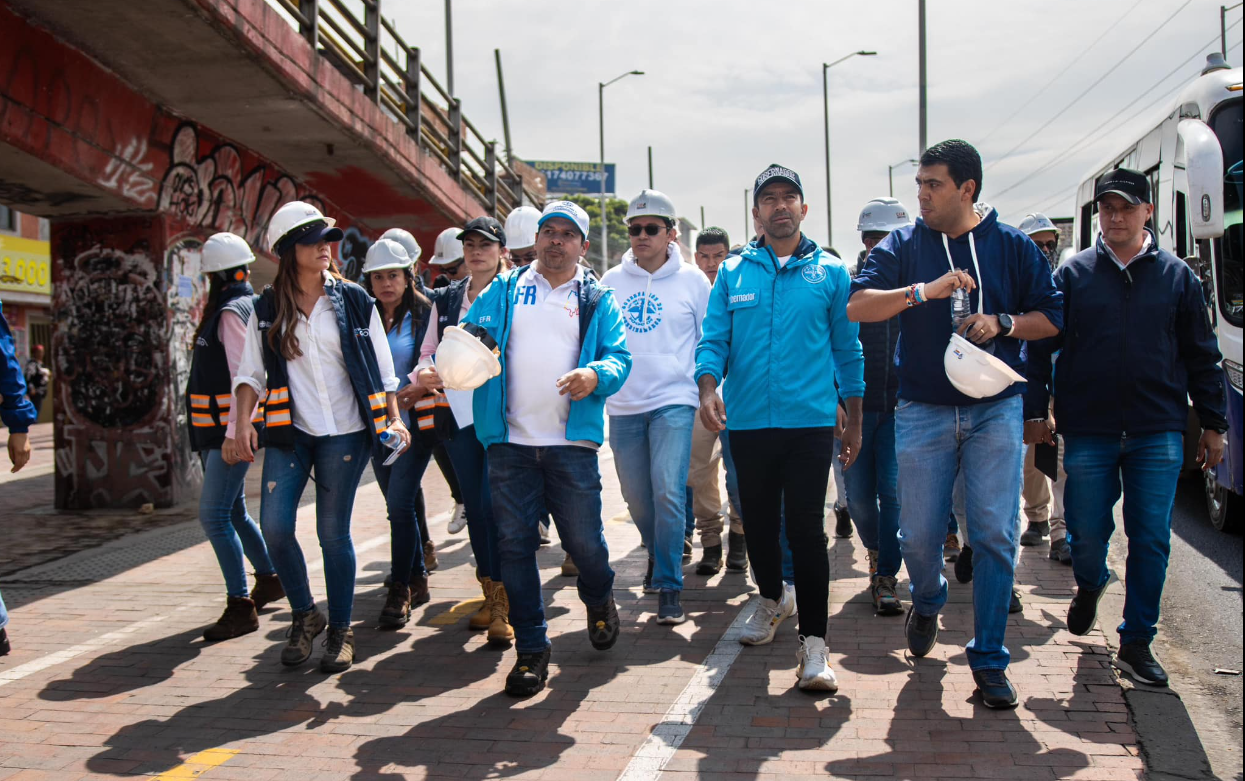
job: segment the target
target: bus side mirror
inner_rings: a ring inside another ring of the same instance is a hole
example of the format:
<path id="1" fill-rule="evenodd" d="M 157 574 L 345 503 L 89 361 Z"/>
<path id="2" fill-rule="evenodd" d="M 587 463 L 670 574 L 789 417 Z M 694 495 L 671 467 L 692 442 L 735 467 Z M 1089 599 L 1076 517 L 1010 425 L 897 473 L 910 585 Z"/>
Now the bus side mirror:
<path id="1" fill-rule="evenodd" d="M 1208 126 L 1200 120 L 1187 118 L 1180 121 L 1178 129 L 1177 165 L 1182 157 L 1186 167 L 1189 186 L 1189 209 L 1190 225 L 1194 238 L 1198 240 L 1220 238 L 1224 232 L 1223 193 L 1223 168 L 1222 149 L 1217 138 Z"/>

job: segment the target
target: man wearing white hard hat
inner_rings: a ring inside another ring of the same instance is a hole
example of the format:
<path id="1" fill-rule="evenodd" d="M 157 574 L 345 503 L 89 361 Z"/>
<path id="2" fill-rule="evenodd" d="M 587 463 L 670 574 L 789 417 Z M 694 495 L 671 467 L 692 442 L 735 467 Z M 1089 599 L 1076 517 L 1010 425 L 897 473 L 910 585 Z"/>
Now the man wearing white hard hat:
<path id="1" fill-rule="evenodd" d="M 466 278 L 469 273 L 463 261 L 464 253 L 462 241 L 458 237 L 462 229 L 457 227 L 450 227 L 442 231 L 438 236 L 435 243 L 433 256 L 428 261 L 430 267 L 439 275 L 433 280 L 432 288 L 439 288 L 447 286 L 453 282 Z"/>
<path id="2" fill-rule="evenodd" d="M 622 319 L 635 362 L 622 388 L 607 400 L 611 447 L 624 500 L 646 546 L 649 559 L 644 591 L 660 594 L 656 623 L 674 625 L 687 620 L 681 603 L 686 493 L 693 427 L 699 400 L 693 376 L 696 349 L 710 288 L 704 274 L 692 264 L 684 263 L 679 249 L 675 206 L 664 193 L 644 189 L 628 205 L 627 221 L 631 244 L 618 265 L 605 273 L 600 283 L 613 289 L 621 303 Z"/>
<path id="3" fill-rule="evenodd" d="M 869 254 L 865 267 L 853 282 L 847 315 L 859 322 L 882 322 L 899 315 L 901 332 L 896 362 L 900 380 L 895 430 L 900 496 L 900 542 L 913 602 L 906 619 L 907 646 L 914 656 L 927 656 L 937 641 L 938 615 L 947 599 L 948 585 L 942 574 L 944 544 L 957 476 L 964 478 L 967 534 L 974 547 L 974 632 L 966 652 L 983 704 L 994 709 L 1016 707 L 1019 695 L 1006 674 L 1010 655 L 1004 643 L 1018 544 L 1017 521 L 1023 464 L 1021 343 L 1057 334 L 1063 322 L 1060 293 L 1054 287 L 1046 260 L 1025 234 L 998 221 L 997 212 L 979 201 L 982 177 L 981 157 L 969 143 L 952 139 L 932 146 L 923 153 L 916 177 L 921 219 L 889 233 Z M 951 298 L 956 292 L 964 322 L 953 332 Z"/>

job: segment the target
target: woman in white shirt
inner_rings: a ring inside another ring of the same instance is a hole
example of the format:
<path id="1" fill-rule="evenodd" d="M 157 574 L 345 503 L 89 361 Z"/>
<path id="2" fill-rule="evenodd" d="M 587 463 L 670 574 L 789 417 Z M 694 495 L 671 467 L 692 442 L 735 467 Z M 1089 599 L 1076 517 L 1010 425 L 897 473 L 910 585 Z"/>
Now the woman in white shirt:
<path id="1" fill-rule="evenodd" d="M 225 441 L 225 459 L 252 461 L 258 439 L 250 417 L 260 394 L 267 392 L 264 419 L 265 457 L 260 519 L 264 539 L 293 611 L 293 623 L 280 661 L 290 667 L 308 660 L 316 635 L 329 628 L 320 667 L 326 673 L 349 669 L 355 652 L 350 622 L 357 563 L 349 529 L 355 494 L 375 438 L 387 429 L 409 446 L 410 436 L 399 415 L 395 392 L 398 385 L 384 328 L 373 301 L 362 288 L 340 277 L 328 243 L 342 240 L 342 232 L 311 205 L 296 201 L 280 208 L 270 221 L 268 241 L 279 260 L 276 280 L 257 300 L 234 383 L 238 410 L 235 436 Z M 295 536 L 298 503 L 313 469 L 316 486 L 317 532 L 324 559 L 329 614 L 326 621 L 312 596 L 303 554 Z"/>

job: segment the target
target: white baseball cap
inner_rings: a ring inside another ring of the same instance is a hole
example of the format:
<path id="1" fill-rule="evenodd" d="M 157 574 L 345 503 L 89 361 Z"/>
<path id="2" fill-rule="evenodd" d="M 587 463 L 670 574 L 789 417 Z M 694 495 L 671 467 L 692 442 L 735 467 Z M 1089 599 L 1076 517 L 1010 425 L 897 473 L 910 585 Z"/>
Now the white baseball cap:
<path id="1" fill-rule="evenodd" d="M 568 220 L 575 225 L 586 240 L 589 232 L 589 218 L 585 210 L 572 201 L 561 200 L 547 204 L 543 211 L 537 227 L 541 226 L 550 219 L 557 218 Z"/>

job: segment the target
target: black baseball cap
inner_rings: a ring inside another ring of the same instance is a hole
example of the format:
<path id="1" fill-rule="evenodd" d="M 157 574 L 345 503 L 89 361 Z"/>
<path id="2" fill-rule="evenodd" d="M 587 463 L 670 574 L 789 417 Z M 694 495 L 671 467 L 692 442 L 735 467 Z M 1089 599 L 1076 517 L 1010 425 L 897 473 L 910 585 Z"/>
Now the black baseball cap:
<path id="1" fill-rule="evenodd" d="M 1131 204 L 1151 203 L 1150 184 L 1148 178 L 1142 173 L 1135 170 L 1123 168 L 1117 168 L 1105 174 L 1096 185 L 1095 200 L 1099 200 L 1106 194 L 1113 193 L 1122 197 Z"/>
<path id="2" fill-rule="evenodd" d="M 802 201 L 805 197 L 799 175 L 789 168 L 776 164 L 772 164 L 756 178 L 754 185 L 754 205 L 756 204 L 760 191 L 766 186 L 776 181 L 785 181 L 794 186 L 799 191 Z"/>
<path id="3" fill-rule="evenodd" d="M 506 247 L 506 238 L 503 226 L 498 220 L 487 216 L 482 216 L 473 219 L 467 223 L 463 229 L 456 237 L 460 241 L 469 233 L 476 233 L 492 241 L 498 242 L 502 247 Z"/>

